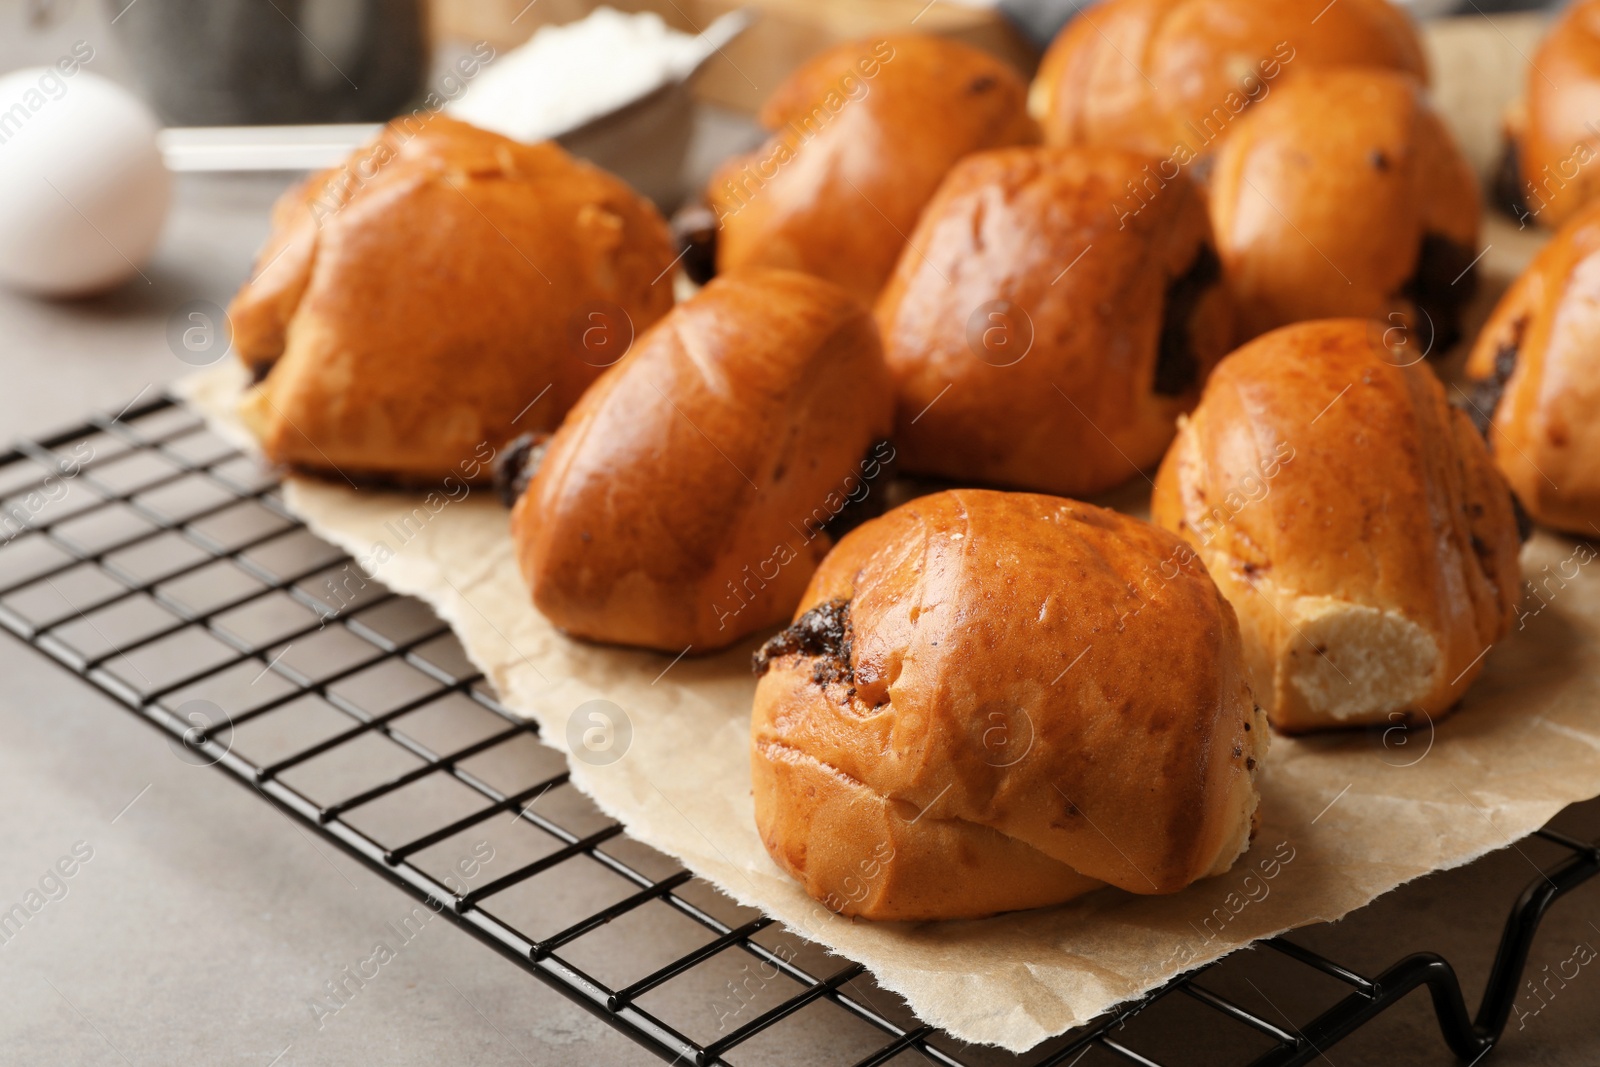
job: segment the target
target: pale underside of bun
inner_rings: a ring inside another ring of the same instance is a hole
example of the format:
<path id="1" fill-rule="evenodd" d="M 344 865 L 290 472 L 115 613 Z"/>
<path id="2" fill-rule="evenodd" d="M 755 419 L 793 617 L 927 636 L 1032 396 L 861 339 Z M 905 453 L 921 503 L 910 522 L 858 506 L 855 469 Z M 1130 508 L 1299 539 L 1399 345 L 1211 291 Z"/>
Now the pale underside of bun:
<path id="1" fill-rule="evenodd" d="M 1444 663 L 1438 636 L 1426 625 L 1394 609 L 1360 603 L 1345 597 L 1308 593 L 1278 583 L 1269 561 L 1228 552 L 1225 538 L 1200 548 L 1211 574 L 1239 612 L 1245 631 L 1245 648 L 1256 696 L 1270 708 L 1273 725 L 1289 731 L 1386 721 L 1391 712 L 1406 712 L 1436 688 Z M 1180 479 L 1200 479 L 1193 424 L 1185 418 L 1173 449 L 1173 463 Z M 1242 537 L 1240 543 L 1255 549 L 1253 540 Z"/>
<path id="2" fill-rule="evenodd" d="M 1307 592 L 1279 583 L 1271 558 L 1245 558 L 1245 551 L 1231 551 L 1229 546 L 1258 547 L 1246 534 L 1235 541 L 1225 537 L 1201 546 L 1200 553 L 1215 580 L 1239 613 L 1253 690 L 1268 710 L 1273 727 L 1289 733 L 1392 722 L 1395 715 L 1415 717 L 1417 708 L 1446 687 L 1441 675 L 1446 666 L 1440 636 L 1426 623 L 1390 606 L 1382 607 L 1338 596 Z M 1200 479 L 1193 423 L 1185 419 L 1169 461 L 1177 479 L 1192 484 Z"/>
<path id="3" fill-rule="evenodd" d="M 1019 840 L 986 826 L 961 819 L 941 818 L 906 801 L 892 799 L 811 755 L 785 745 L 770 743 L 756 747 L 754 776 L 757 806 L 770 810 L 786 796 L 805 796 L 809 801 L 802 826 L 782 827 L 778 818 L 768 822 L 764 839 L 769 851 L 782 855 L 782 865 L 801 879 L 808 893 L 833 912 L 880 920 L 914 920 L 971 918 L 1065 902 L 1104 886 Z M 856 845 L 867 840 L 881 843 L 863 853 Z M 1223 869 L 1232 864 L 1237 852 L 1229 855 Z"/>
<path id="4" fill-rule="evenodd" d="M 753 749 L 752 773 L 757 822 L 769 853 L 805 886 L 807 893 L 834 913 L 882 921 L 918 921 L 974 918 L 1064 903 L 1108 885 L 990 825 L 940 814 L 937 800 L 920 809 L 915 802 L 883 793 L 810 754 L 784 743 L 758 740 Z M 1259 796 L 1250 778 L 1241 778 L 1233 795 L 1232 831 L 1199 879 L 1227 872 L 1248 847 L 1259 821 Z M 1264 759 L 1271 738 L 1265 715 L 1258 706 L 1252 716 L 1250 759 L 1253 765 Z M 771 669 L 791 676 L 798 690 L 811 684 L 812 665 L 805 657 L 794 656 Z"/>
<path id="5" fill-rule="evenodd" d="M 1253 690 L 1276 728 L 1289 732 L 1391 723 L 1449 714 L 1483 668 L 1484 654 L 1507 631 L 1518 594 L 1518 537 L 1509 495 L 1482 440 L 1461 413 L 1451 408 L 1432 370 L 1422 363 L 1401 363 L 1378 344 L 1379 331 L 1355 319 L 1300 323 L 1260 338 L 1224 359 L 1195 413 L 1184 422 L 1157 476 L 1152 501 L 1153 521 L 1189 539 L 1239 616 Z"/>
<path id="6" fill-rule="evenodd" d="M 1327 722 L 1335 725 L 1376 718 L 1380 722 L 1391 713 L 1407 711 L 1434 689 L 1443 664 L 1438 640 L 1427 628 L 1401 613 L 1327 596 L 1299 596 L 1280 606 L 1289 623 L 1278 660 L 1274 691 L 1284 720 L 1298 723 Z"/>

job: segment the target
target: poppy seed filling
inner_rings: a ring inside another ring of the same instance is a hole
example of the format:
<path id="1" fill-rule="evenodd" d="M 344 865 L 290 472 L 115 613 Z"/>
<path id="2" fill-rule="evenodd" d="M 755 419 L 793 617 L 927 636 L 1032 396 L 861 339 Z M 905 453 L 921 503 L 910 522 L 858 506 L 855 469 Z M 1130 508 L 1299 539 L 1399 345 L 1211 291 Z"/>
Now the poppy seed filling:
<path id="1" fill-rule="evenodd" d="M 494 485 L 500 498 L 507 508 L 513 507 L 524 493 L 543 460 L 549 441 L 549 434 L 526 433 L 517 437 L 504 448 L 495 462 L 493 475 Z"/>
<path id="2" fill-rule="evenodd" d="M 768 640 L 752 657 L 752 669 L 758 677 L 765 674 L 773 661 L 787 655 L 796 654 L 813 658 L 812 680 L 819 685 L 838 681 L 853 683 L 851 660 L 852 645 L 849 618 L 850 604 L 848 600 L 836 599 L 814 607 L 804 613 L 789 626 Z"/>

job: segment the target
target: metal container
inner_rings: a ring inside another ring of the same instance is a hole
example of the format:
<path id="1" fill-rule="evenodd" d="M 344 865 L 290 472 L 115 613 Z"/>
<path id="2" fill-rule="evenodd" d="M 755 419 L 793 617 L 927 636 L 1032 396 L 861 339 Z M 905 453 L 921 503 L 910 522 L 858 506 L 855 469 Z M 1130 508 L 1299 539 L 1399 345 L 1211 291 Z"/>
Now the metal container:
<path id="1" fill-rule="evenodd" d="M 151 104 L 167 124 L 186 126 L 221 126 L 379 121 L 390 118 L 421 91 L 428 71 L 429 51 L 423 0 L 134 0 L 106 0 L 114 29 Z"/>

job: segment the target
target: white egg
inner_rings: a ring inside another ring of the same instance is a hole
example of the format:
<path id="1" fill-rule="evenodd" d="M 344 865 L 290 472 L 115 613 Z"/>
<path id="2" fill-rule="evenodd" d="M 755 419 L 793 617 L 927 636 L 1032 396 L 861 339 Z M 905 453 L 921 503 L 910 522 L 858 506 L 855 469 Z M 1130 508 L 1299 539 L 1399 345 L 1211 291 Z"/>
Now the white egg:
<path id="1" fill-rule="evenodd" d="M 117 84 L 80 68 L 67 75 L 67 59 L 60 66 L 22 69 L 0 77 L 0 282 L 23 291 L 47 296 L 77 296 L 106 290 L 138 274 L 154 249 L 168 208 L 172 183 L 157 145 L 157 122 L 145 105 Z"/>

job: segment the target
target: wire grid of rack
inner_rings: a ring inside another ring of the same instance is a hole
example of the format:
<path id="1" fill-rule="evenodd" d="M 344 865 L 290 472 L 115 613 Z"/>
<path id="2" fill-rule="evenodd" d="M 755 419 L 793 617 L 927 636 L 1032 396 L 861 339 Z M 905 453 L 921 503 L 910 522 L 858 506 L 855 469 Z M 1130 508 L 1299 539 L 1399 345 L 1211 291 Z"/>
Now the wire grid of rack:
<path id="1" fill-rule="evenodd" d="M 163 396 L 0 454 L 0 625 L 162 729 L 180 757 L 221 769 L 311 830 L 666 1060 L 702 1064 L 784 1062 L 987 1064 L 1180 1063 L 1160 1037 L 1175 1026 L 1228 1032 L 1231 1062 L 1272 1065 L 1307 1063 L 1422 985 L 1428 987 L 1445 1040 L 1458 1055 L 1474 1059 L 1494 1044 L 1505 1025 L 1539 921 L 1551 903 L 1600 871 L 1600 848 L 1550 831 L 1539 831 L 1563 856 L 1529 885 L 1511 911 L 1479 1011 L 1471 1018 L 1451 964 L 1429 952 L 1409 955 L 1372 979 L 1284 938 L 1267 941 L 1276 989 L 1320 979 L 1335 991 L 1305 1021 L 1244 1007 L 1237 996 L 1218 991 L 1233 960 L 1180 978 L 1133 1006 L 1019 1056 L 964 1045 L 918 1020 L 864 971 L 728 899 L 672 861 L 633 841 L 569 785 L 563 757 L 537 742 L 536 727 L 503 709 L 444 624 L 424 606 L 365 579 L 346 555 L 313 537 L 283 506 L 273 474 L 214 435 L 181 402 Z"/>

